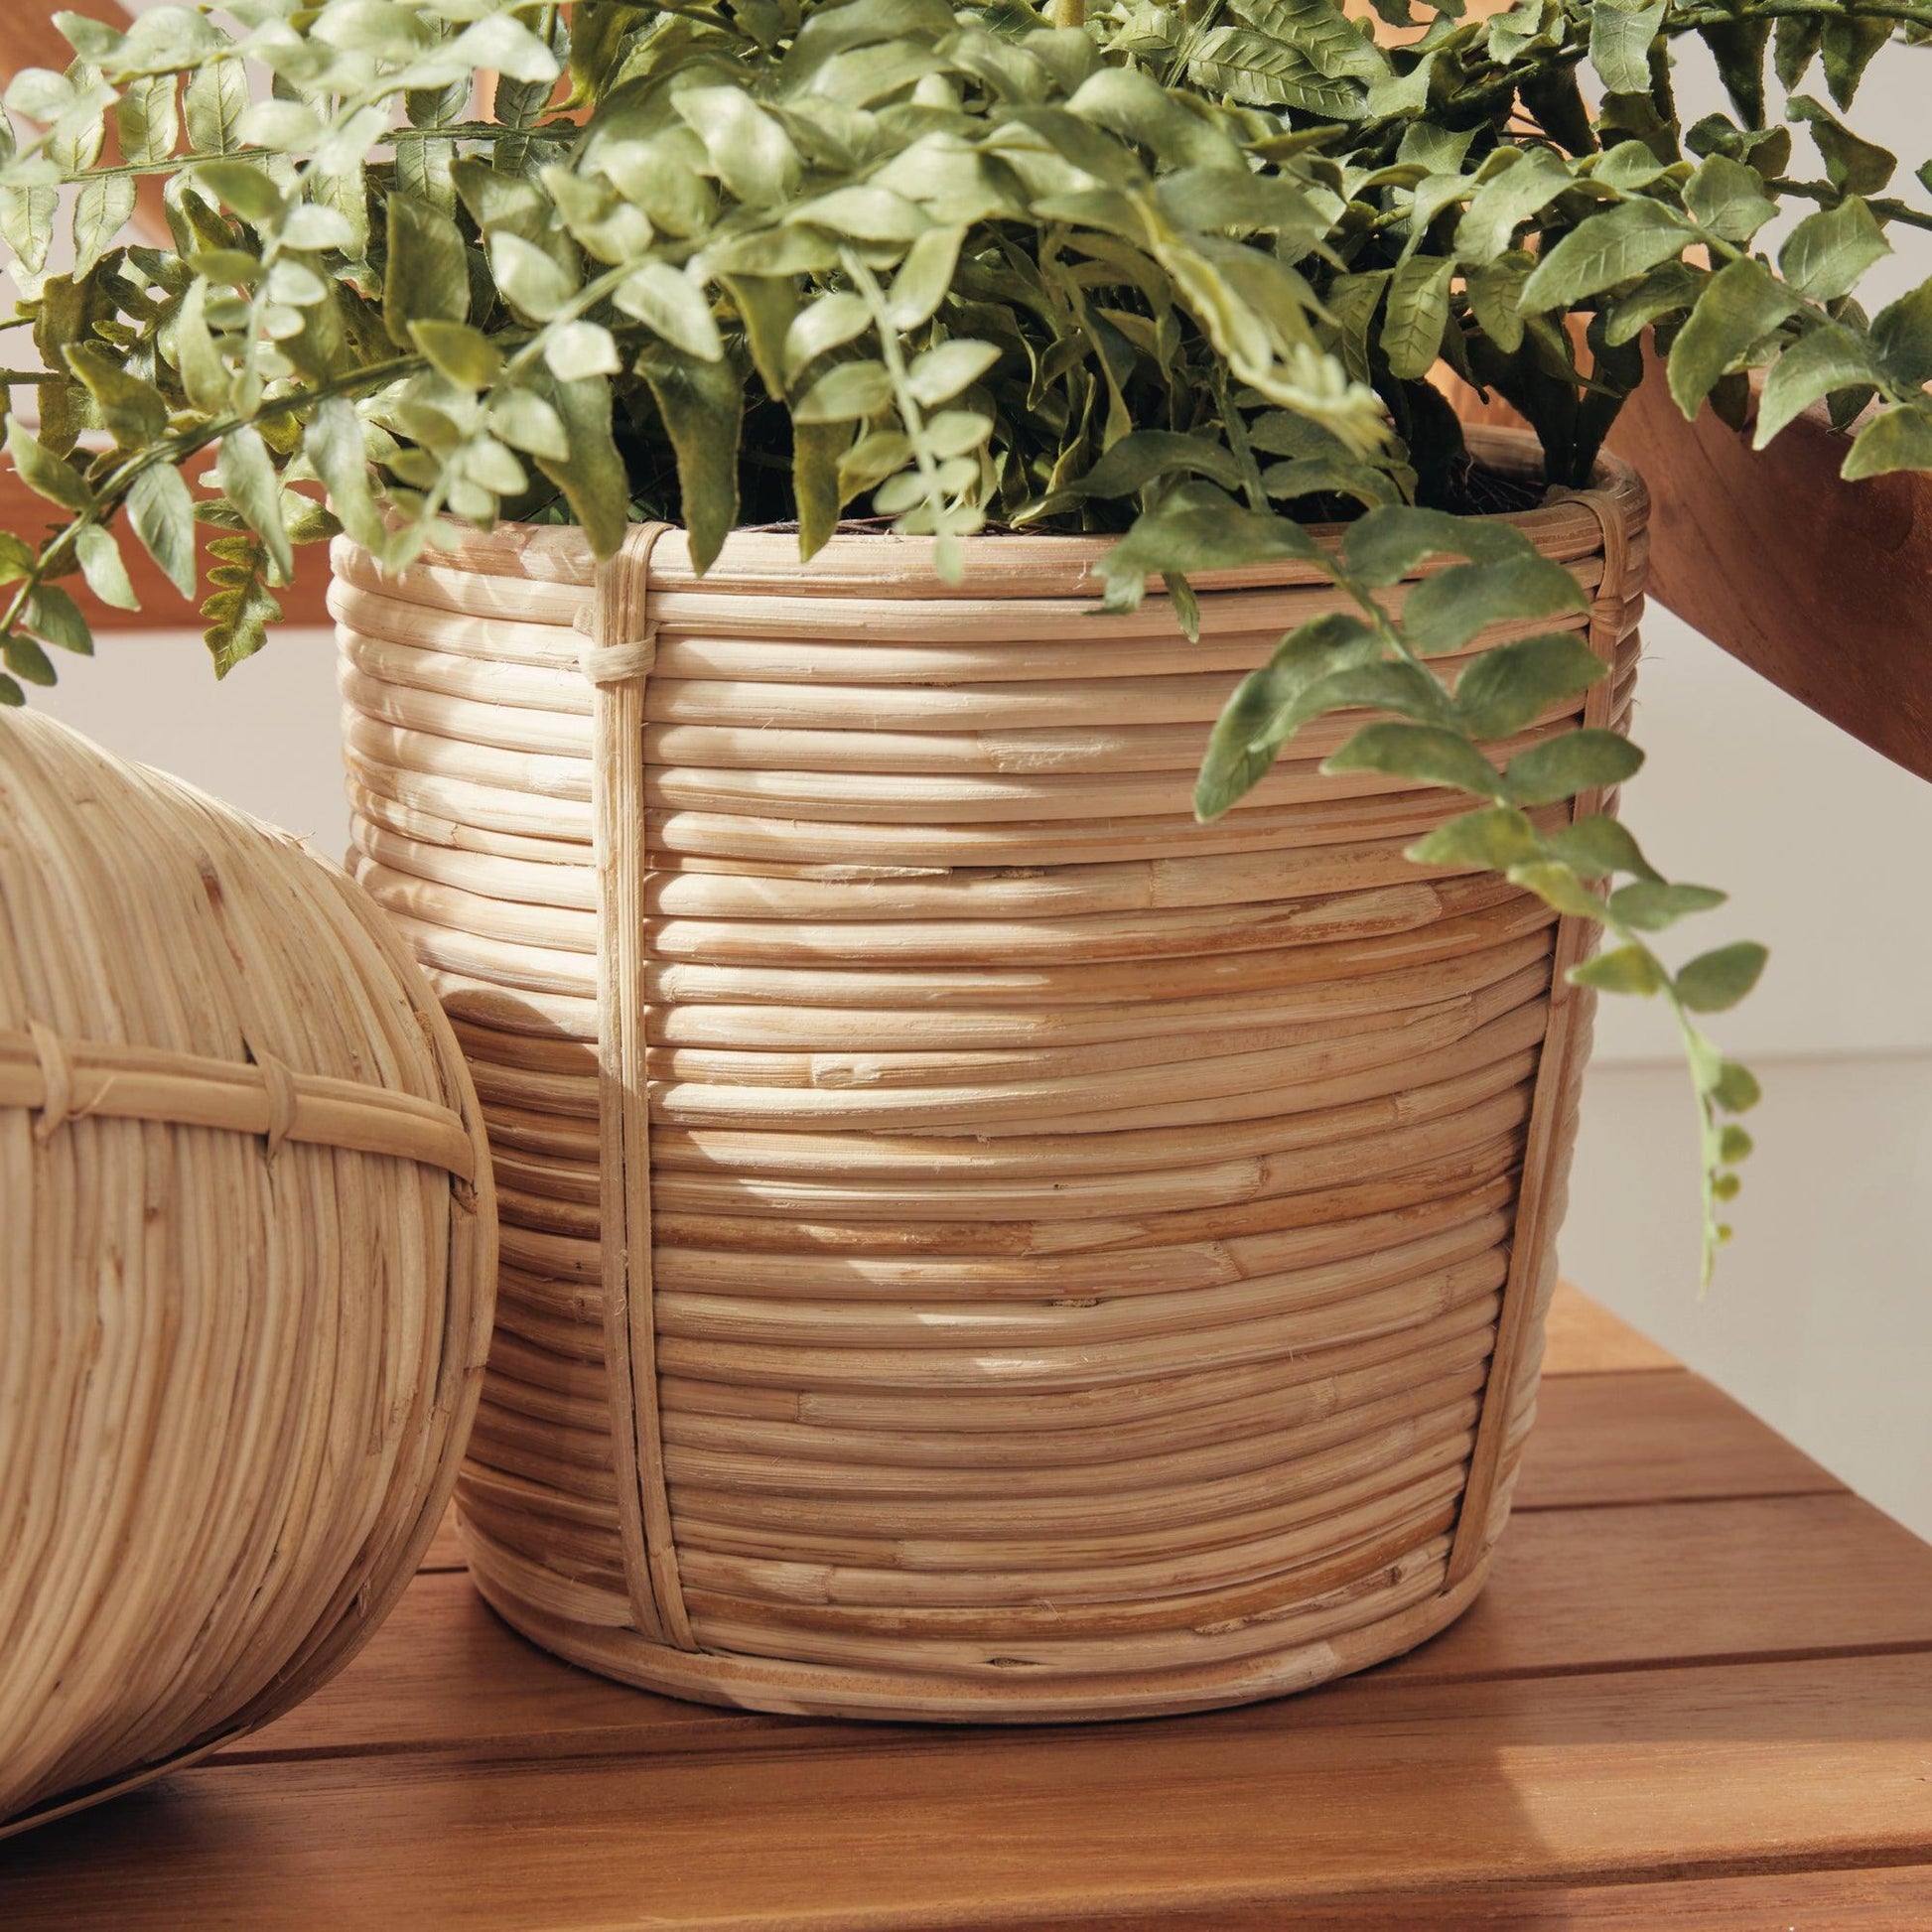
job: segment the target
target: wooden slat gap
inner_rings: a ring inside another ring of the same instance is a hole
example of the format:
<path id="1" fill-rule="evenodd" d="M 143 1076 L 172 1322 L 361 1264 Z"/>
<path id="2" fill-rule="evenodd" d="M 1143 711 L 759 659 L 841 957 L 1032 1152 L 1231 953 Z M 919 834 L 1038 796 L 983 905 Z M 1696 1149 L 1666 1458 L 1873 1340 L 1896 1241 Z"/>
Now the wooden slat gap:
<path id="1" fill-rule="evenodd" d="M 1746 1504 L 1856 1494 L 1847 1485 L 1832 1477 L 1823 1483 L 1766 1489 L 1750 1489 L 1725 1492 L 1700 1492 L 1682 1495 L 1649 1495 L 1639 1498 L 1577 1499 L 1558 1502 L 1523 1501 L 1512 1504 L 1512 1514 L 1523 1516 L 1549 1516 L 1562 1512 L 1598 1512 L 1629 1509 L 1674 1508 L 1712 1504 Z"/>

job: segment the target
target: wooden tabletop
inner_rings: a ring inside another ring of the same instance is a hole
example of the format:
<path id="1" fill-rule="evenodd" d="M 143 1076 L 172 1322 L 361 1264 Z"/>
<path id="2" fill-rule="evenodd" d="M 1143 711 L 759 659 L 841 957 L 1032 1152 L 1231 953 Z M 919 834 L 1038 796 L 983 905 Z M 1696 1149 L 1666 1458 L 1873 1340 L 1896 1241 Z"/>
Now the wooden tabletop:
<path id="1" fill-rule="evenodd" d="M 371 1928 L 801 1928 L 1342 1927 L 1917 1928 L 1932 1926 L 1932 1552 L 1698 1377 L 1580 1296 L 1558 1307 L 1541 1417 L 1494 1581 L 1464 1620 L 1411 1656 L 1352 1680 L 1279 1703 L 1181 1720 L 1008 1731 L 873 1726 L 727 1713 L 632 1693 L 553 1661 L 509 1633 L 478 1602 L 446 1538 L 364 1656 L 305 1707 L 237 1748 L 128 1798 L 0 1847 L 0 1927 L 90 1927 Z"/>

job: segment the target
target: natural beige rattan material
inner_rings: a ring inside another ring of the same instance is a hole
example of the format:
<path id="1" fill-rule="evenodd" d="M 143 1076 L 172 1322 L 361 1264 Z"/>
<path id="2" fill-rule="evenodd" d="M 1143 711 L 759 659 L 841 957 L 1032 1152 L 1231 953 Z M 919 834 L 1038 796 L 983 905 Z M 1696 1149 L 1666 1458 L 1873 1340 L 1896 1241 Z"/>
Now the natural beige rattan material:
<path id="1" fill-rule="evenodd" d="M 476 1097 L 448 1023 L 385 919 L 340 872 L 279 835 L 162 775 L 123 763 L 43 716 L 0 719 L 0 1835 L 109 1794 L 243 1734 L 308 1694 L 351 1656 L 413 1574 L 451 1493 L 487 1347 L 495 1250 L 492 1188 Z"/>
<path id="2" fill-rule="evenodd" d="M 1119 1716 L 1226 1703 L 1302 1687 L 1400 1651 L 1449 1621 L 1481 1585 L 1531 1414 L 1588 1004 L 1554 976 L 1587 935 L 1489 876 L 1419 875 L 1401 850 L 1455 804 L 1398 779 L 1315 771 L 1343 725 L 1318 729 L 1232 814 L 1201 828 L 1188 807 L 1204 732 L 1235 678 L 1334 594 L 1292 565 L 1205 581 L 1201 642 L 1186 643 L 1160 598 L 1133 616 L 1093 616 L 1095 541 L 997 537 L 974 543 L 963 586 L 940 584 L 922 542 L 843 535 L 801 570 L 790 535 L 738 534 L 700 582 L 679 533 L 643 530 L 599 581 L 574 531 L 507 529 L 391 581 L 346 544 L 336 558 L 358 874 L 403 925 L 455 1018 L 489 1119 L 504 1224 L 498 1331 L 459 1505 L 475 1577 L 512 1624 L 579 1663 L 666 1692 L 780 1710 L 995 1721 Z M 1644 561 L 1642 489 L 1613 464 L 1595 488 L 1518 519 L 1592 594 L 1588 637 L 1615 666 L 1582 715 L 1604 723 L 1628 706 Z M 1575 707 L 1524 736 L 1574 728 Z"/>

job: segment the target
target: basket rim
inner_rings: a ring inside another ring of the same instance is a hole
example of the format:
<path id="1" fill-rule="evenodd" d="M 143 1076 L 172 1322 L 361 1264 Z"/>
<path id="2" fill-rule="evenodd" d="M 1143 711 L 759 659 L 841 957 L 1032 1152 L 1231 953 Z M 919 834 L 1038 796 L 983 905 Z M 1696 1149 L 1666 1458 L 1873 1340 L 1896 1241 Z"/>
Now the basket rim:
<path id="1" fill-rule="evenodd" d="M 847 594 L 992 603 L 1019 598 L 1098 595 L 1102 585 L 1094 566 L 1120 539 L 1115 535 L 996 532 L 964 538 L 966 565 L 962 582 L 946 583 L 933 568 L 934 539 L 880 531 L 839 530 L 809 562 L 799 560 L 795 530 L 738 528 L 702 577 L 692 568 L 686 531 L 670 525 L 652 553 L 651 578 L 657 588 L 721 593 Z M 489 531 L 463 531 L 448 549 L 428 550 L 411 571 L 450 571 L 591 589 L 597 564 L 580 526 L 502 522 Z M 1629 534 L 1648 522 L 1649 494 L 1636 469 L 1607 450 L 1596 458 L 1588 492 L 1565 491 L 1528 510 L 1481 513 L 1472 520 L 1508 522 L 1525 531 L 1543 552 L 1565 562 L 1601 554 L 1604 534 L 1598 517 L 1579 496 L 1608 497 Z M 1322 572 L 1290 559 L 1199 574 L 1189 580 L 1200 591 L 1325 584 Z M 1521 472 L 1536 467 L 1539 445 L 1527 429 L 1471 424 L 1464 427 L 1471 448 L 1495 467 Z M 1338 545 L 1349 524 L 1309 525 L 1310 533 L 1330 548 Z M 338 536 L 335 544 L 354 552 L 352 540 Z"/>

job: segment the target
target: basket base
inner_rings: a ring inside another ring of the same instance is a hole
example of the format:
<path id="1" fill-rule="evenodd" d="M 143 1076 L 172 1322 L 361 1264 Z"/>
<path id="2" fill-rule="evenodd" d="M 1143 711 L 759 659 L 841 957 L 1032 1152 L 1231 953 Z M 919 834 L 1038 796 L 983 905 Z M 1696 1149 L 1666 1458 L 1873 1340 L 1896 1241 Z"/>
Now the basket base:
<path id="1" fill-rule="evenodd" d="M 1325 1640 L 1228 1663 L 1165 1671 L 987 1685 L 954 1677 L 894 1670 L 863 1670 L 731 1653 L 689 1652 L 648 1640 L 634 1631 L 575 1623 L 544 1614 L 472 1563 L 471 1578 L 485 1601 L 515 1631 L 566 1661 L 633 1687 L 688 1701 L 772 1714 L 894 1722 L 977 1724 L 1051 1724 L 1170 1716 L 1253 1703 L 1304 1691 L 1401 1655 L 1442 1631 L 1469 1606 L 1487 1579 L 1490 1551 L 1458 1585 L 1385 1618 Z"/>

